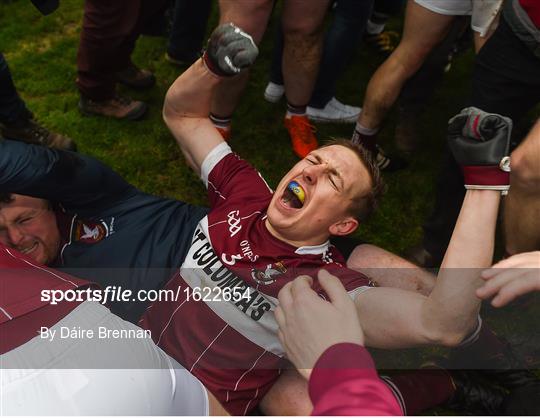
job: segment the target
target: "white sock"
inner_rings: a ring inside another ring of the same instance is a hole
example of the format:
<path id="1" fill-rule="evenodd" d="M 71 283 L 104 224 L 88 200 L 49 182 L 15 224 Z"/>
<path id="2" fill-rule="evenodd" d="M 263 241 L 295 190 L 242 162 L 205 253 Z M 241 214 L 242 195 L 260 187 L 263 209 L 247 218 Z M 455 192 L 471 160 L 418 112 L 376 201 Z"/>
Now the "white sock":
<path id="1" fill-rule="evenodd" d="M 375 23 L 370 20 L 368 20 L 366 27 L 366 32 L 370 35 L 376 35 L 382 33 L 385 27 L 385 23 Z"/>
<path id="2" fill-rule="evenodd" d="M 357 121 L 355 128 L 355 131 L 357 131 L 361 134 L 367 136 L 372 136 L 378 133 L 379 129 L 380 128 L 369 128 L 365 127 Z"/>

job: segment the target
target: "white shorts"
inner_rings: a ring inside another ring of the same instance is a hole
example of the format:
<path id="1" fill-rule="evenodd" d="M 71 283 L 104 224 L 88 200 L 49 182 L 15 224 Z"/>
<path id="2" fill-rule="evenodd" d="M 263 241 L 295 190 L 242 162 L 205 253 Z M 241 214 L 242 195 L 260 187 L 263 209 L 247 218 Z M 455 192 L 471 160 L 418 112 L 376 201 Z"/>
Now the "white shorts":
<path id="1" fill-rule="evenodd" d="M 209 415 L 208 396 L 205 388 L 196 378 L 166 354 L 148 338 L 99 338 L 99 330 L 142 332 L 140 328 L 115 316 L 105 307 L 95 302 L 84 302 L 50 329 L 58 331 L 52 341 L 38 336 L 19 347 L 1 356 L 0 387 L 2 402 L 2 414 L 9 415 Z M 95 338 L 61 338 L 62 327 L 95 331 Z"/>
<path id="2" fill-rule="evenodd" d="M 472 15 L 471 24 L 472 29 L 477 32 L 483 37 L 489 32 L 497 17 L 502 7 L 503 0 L 415 0 L 416 3 L 429 10 L 436 13 L 446 15 L 454 15 L 459 16 L 468 15 Z"/>

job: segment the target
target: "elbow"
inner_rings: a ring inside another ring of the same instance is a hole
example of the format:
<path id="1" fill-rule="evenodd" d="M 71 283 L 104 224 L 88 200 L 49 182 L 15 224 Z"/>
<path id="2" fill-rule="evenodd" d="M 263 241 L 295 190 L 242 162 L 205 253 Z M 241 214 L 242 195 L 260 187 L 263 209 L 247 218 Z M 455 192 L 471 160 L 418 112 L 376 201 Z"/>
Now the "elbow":
<path id="1" fill-rule="evenodd" d="M 162 116 L 165 123 L 169 126 L 170 122 L 173 118 L 175 113 L 174 110 L 171 105 L 169 98 L 169 93 L 167 93 L 165 98 L 164 103 L 162 110 Z"/>
<path id="2" fill-rule="evenodd" d="M 474 330 L 474 326 L 468 326 L 458 329 L 446 329 L 442 327 L 438 327 L 437 329 L 428 330 L 425 334 L 425 339 L 428 345 L 433 345 L 451 348 L 459 346 Z"/>
<path id="3" fill-rule="evenodd" d="M 459 346 L 466 337 L 468 333 L 462 332 L 447 332 L 439 336 L 439 343 L 438 345 L 449 348 L 453 348 Z"/>

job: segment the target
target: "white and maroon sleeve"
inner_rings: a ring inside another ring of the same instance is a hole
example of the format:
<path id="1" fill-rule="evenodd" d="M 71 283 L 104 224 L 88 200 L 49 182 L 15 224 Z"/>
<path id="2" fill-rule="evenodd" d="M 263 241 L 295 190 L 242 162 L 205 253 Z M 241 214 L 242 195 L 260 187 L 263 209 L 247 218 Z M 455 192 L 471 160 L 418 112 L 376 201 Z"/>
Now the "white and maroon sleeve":
<path id="1" fill-rule="evenodd" d="M 379 377 L 375 369 L 373 361 L 365 348 L 358 344 L 342 343 L 333 346 L 326 350 L 317 361 L 309 381 L 309 394 L 314 406 L 312 415 L 319 416 L 323 415 L 338 416 L 354 416 L 403 415 L 395 397 Z"/>
<path id="2" fill-rule="evenodd" d="M 207 188 L 210 202 L 212 208 L 226 201 L 230 202 L 234 200 L 244 201 L 260 197 L 267 197 L 272 195 L 272 191 L 267 184 L 258 171 L 254 169 L 251 165 L 232 152 L 231 148 L 225 143 L 221 143 L 210 152 L 201 165 L 201 177 Z"/>

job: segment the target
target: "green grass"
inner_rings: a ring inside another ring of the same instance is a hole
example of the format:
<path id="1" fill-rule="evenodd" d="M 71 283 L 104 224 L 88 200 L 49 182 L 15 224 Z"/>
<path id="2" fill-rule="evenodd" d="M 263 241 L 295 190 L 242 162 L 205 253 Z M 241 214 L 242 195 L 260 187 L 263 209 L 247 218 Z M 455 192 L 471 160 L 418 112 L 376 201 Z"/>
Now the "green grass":
<path id="1" fill-rule="evenodd" d="M 134 63 L 155 71 L 158 81 L 157 86 L 144 92 L 123 91 L 150 104 L 150 114 L 141 122 L 127 122 L 80 116 L 77 107 L 79 96 L 74 82 L 76 77 L 76 57 L 82 18 L 83 0 L 62 0 L 60 9 L 50 16 L 42 17 L 27 0 L 0 0 L 0 49 L 8 60 L 16 86 L 29 107 L 47 127 L 71 136 L 78 143 L 80 151 L 101 159 L 138 187 L 146 192 L 176 198 L 203 205 L 207 203 L 203 186 L 186 165 L 173 139 L 161 119 L 161 108 L 166 89 L 183 70 L 164 61 L 166 39 L 141 37 L 133 56 Z M 376 215 L 360 229 L 357 235 L 375 244 L 397 253 L 418 242 L 422 235 L 421 224 L 433 204 L 434 185 L 445 135 L 446 121 L 462 107 L 469 91 L 469 77 L 473 56 L 471 52 L 457 58 L 422 118 L 419 130 L 423 147 L 411 157 L 410 169 L 394 174 L 385 174 L 388 191 Z M 261 46 L 261 53 L 254 67 L 249 85 L 234 116 L 232 147 L 243 157 L 255 165 L 272 185 L 276 185 L 281 177 L 297 160 L 291 150 L 288 137 L 282 123 L 284 104 L 272 105 L 263 100 L 262 93 L 267 82 L 272 44 L 272 23 Z M 365 48 L 359 47 L 356 56 L 340 82 L 337 97 L 346 103 L 360 106 L 370 77 L 382 60 Z M 534 318 L 539 313 L 530 307 L 498 312 L 492 323 L 504 333 L 521 327 L 534 333 L 534 321 L 519 321 L 525 317 Z M 352 125 L 317 125 L 319 139 L 351 136 Z M 423 355 L 407 351 L 379 356 L 400 365 L 417 365 Z M 392 151 L 395 113 L 391 113 L 380 136 L 383 146 Z M 212 29 L 218 20 L 215 9 L 208 27 Z M 399 21 L 391 24 L 399 31 Z"/>
<path id="2" fill-rule="evenodd" d="M 18 91 L 43 124 L 75 139 L 81 152 L 95 156 L 110 165 L 130 182 L 147 192 L 202 204 L 206 203 L 204 191 L 196 176 L 191 173 L 161 119 L 160 110 L 166 89 L 183 70 L 166 62 L 163 58 L 167 42 L 164 38 L 141 37 L 132 59 L 139 65 L 155 71 L 158 81 L 157 86 L 149 91 L 135 92 L 120 88 L 124 92 L 149 103 L 150 111 L 145 120 L 136 123 L 84 117 L 77 110 L 78 92 L 74 83 L 76 76 L 76 56 L 82 17 L 82 0 L 63 0 L 58 11 L 47 17 L 41 16 L 28 1 L 4 1 L 0 5 L 0 47 L 9 63 Z M 388 191 L 378 213 L 357 232 L 363 238 L 397 253 L 418 241 L 421 235 L 421 222 L 430 209 L 434 175 L 444 135 L 445 121 L 459 108 L 461 100 L 467 94 L 467 85 L 461 81 L 468 70 L 471 57 L 466 55 L 446 78 L 433 103 L 420 131 L 425 145 L 411 160 L 411 168 L 403 172 L 385 175 Z M 291 150 L 288 137 L 282 123 L 284 103 L 274 105 L 263 100 L 262 93 L 267 82 L 272 44 L 272 26 L 263 43 L 248 87 L 234 116 L 232 147 L 242 156 L 254 164 L 273 186 L 297 160 Z M 369 78 L 381 62 L 380 58 L 361 47 L 339 85 L 338 98 L 347 103 L 360 105 Z M 349 138 L 353 125 L 319 125 L 317 134 L 321 140 L 339 136 Z M 394 115 L 391 115 L 381 135 L 382 142 L 388 150 L 392 148 Z M 210 31 L 218 19 L 215 9 L 208 27 Z"/>

